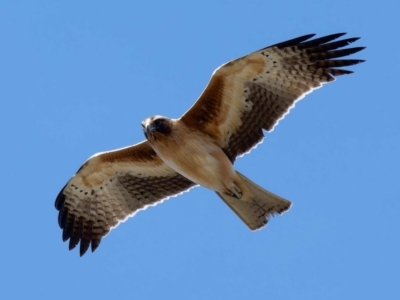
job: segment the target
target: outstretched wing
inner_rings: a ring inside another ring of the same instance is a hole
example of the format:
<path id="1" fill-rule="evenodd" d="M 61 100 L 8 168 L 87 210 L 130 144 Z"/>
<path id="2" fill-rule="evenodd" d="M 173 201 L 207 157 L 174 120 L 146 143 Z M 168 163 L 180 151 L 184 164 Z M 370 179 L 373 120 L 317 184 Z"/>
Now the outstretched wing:
<path id="1" fill-rule="evenodd" d="M 289 111 L 294 104 L 308 93 L 326 83 L 335 80 L 334 76 L 349 74 L 353 72 L 336 68 L 357 64 L 364 60 L 355 60 L 333 59 L 353 54 L 365 48 L 359 47 L 336 50 L 357 40 L 359 38 L 352 38 L 331 42 L 345 33 L 340 33 L 306 41 L 315 35 L 307 35 L 271 46 L 265 48 L 230 62 L 220 67 L 214 72 L 208 85 L 198 100 L 180 119 L 193 130 L 199 130 L 211 136 L 218 142 L 232 162 L 239 156 L 247 152 L 263 139 L 262 129 L 270 132 L 274 127 Z"/>
<path id="2" fill-rule="evenodd" d="M 136 145 L 109 152 L 100 153 L 90 158 L 68 182 L 60 192 L 55 202 L 55 207 L 59 211 L 58 222 L 63 231 L 62 237 L 64 242 L 70 238 L 69 247 L 71 251 L 80 241 L 80 256 L 84 254 L 91 244 L 92 253 L 99 246 L 101 239 L 113 228 L 130 216 L 134 215 L 139 210 L 144 209 L 148 206 L 154 205 L 171 196 L 179 194 L 196 185 L 191 181 L 177 173 L 163 162 L 157 155 L 147 141 Z"/>

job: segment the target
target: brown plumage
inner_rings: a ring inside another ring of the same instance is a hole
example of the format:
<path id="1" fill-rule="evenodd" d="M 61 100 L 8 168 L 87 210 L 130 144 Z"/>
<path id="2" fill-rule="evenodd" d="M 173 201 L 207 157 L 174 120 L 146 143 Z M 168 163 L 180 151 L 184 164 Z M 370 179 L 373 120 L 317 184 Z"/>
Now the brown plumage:
<path id="1" fill-rule="evenodd" d="M 263 139 L 263 131 L 271 131 L 297 101 L 322 84 L 333 81 L 335 76 L 353 73 L 338 67 L 353 65 L 364 61 L 351 59 L 335 59 L 360 51 L 364 47 L 359 47 L 336 50 L 358 40 L 354 38 L 331 42 L 344 34 L 339 33 L 309 41 L 313 35 L 307 35 L 265 48 L 227 63 L 216 70 L 205 90 L 192 107 L 179 119 L 174 120 L 159 116 L 148 118 L 142 124 L 147 141 L 123 149 L 97 154 L 89 159 L 68 182 L 58 195 L 55 205 L 59 213 L 59 224 L 63 231 L 63 241 L 70 240 L 68 248 L 73 249 L 80 241 L 80 255 L 84 254 L 90 246 L 93 252 L 98 246 L 102 237 L 128 217 L 150 205 L 154 205 L 169 197 L 183 192 L 196 185 L 201 185 L 213 190 L 242 220 L 252 230 L 262 228 L 273 214 L 284 212 L 290 208 L 290 202 L 263 189 L 235 170 L 233 164 L 237 157 L 249 151 Z"/>

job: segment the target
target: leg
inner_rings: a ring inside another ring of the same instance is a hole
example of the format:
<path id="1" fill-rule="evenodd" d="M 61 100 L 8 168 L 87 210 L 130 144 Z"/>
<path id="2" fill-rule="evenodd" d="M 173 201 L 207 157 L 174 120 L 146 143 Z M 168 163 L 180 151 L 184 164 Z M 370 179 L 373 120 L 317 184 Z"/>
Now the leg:
<path id="1" fill-rule="evenodd" d="M 242 195 L 242 192 L 237 185 L 233 182 L 232 183 L 230 187 L 225 193 L 227 195 L 237 199 L 241 199 Z"/>

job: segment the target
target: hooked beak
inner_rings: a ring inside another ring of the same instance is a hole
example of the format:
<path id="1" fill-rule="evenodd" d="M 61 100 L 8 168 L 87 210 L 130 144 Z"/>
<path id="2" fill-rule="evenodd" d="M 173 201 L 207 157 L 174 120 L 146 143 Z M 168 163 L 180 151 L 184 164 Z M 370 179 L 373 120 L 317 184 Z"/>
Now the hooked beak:
<path id="1" fill-rule="evenodd" d="M 155 126 L 154 128 L 153 124 L 150 124 L 150 120 L 148 119 L 147 119 L 141 123 L 142 127 L 143 130 L 146 136 L 151 132 L 155 130 Z"/>

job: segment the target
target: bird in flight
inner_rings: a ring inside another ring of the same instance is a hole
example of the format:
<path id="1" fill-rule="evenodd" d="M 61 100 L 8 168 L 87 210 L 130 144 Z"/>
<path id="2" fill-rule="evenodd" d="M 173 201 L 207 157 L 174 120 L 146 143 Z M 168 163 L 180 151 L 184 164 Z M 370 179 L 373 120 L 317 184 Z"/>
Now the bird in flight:
<path id="1" fill-rule="evenodd" d="M 339 33 L 313 39 L 314 34 L 306 35 L 270 46 L 224 64 L 215 70 L 206 88 L 191 108 L 177 120 L 161 116 L 151 116 L 141 123 L 146 140 L 130 147 L 95 154 L 87 160 L 67 183 L 56 198 L 55 207 L 59 212 L 58 219 L 63 241 L 69 240 L 69 250 L 74 249 L 80 242 L 80 256 L 84 255 L 91 245 L 92 252 L 96 250 L 102 239 L 113 228 L 139 211 L 199 185 L 214 191 L 237 215 L 251 230 L 259 229 L 266 225 L 271 216 L 285 212 L 290 208 L 291 202 L 264 189 L 234 169 L 235 159 L 248 152 L 264 139 L 263 130 L 269 133 L 300 99 L 323 84 L 334 81 L 336 76 L 353 73 L 340 68 L 360 63 L 365 60 L 340 58 L 361 51 L 364 47 L 343 48 L 359 39 L 351 38 L 334 41 L 345 33 Z"/>

